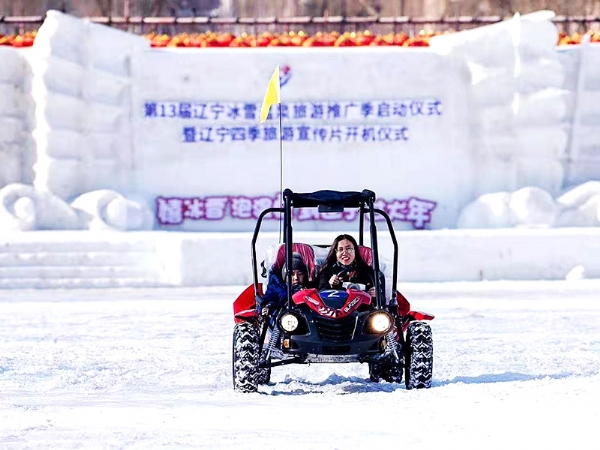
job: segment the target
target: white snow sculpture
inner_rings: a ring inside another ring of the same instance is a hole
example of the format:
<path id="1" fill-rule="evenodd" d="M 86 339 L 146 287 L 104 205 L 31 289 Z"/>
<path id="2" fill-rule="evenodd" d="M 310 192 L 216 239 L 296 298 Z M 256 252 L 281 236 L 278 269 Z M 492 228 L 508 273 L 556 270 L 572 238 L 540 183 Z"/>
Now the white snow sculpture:
<path id="1" fill-rule="evenodd" d="M 526 187 L 512 193 L 502 192 L 482 195 L 463 209 L 457 222 L 457 228 L 498 228 L 521 227 L 581 227 L 600 226 L 600 181 L 590 181 L 567 191 L 555 201 L 547 191 L 537 187 Z"/>
<path id="2" fill-rule="evenodd" d="M 63 200 L 51 193 L 38 190 L 32 186 L 18 183 L 12 183 L 0 189 L 0 230 L 5 231 L 58 230 L 67 230 L 80 229 L 78 214 Z"/>
<path id="3" fill-rule="evenodd" d="M 510 222 L 509 205 L 511 194 L 507 192 L 498 192 L 496 193 L 484 194 L 464 208 L 459 216 L 457 224 L 457 228 L 507 228 L 513 226 Z"/>
<path id="4" fill-rule="evenodd" d="M 4 46 L 0 46 L 0 180 L 0 187 L 13 183 L 31 179 L 30 170 L 34 151 L 28 122 L 32 107 L 31 99 L 25 91 L 29 73 L 24 54 L 20 49 Z"/>
<path id="5" fill-rule="evenodd" d="M 143 205 L 127 199 L 122 195 L 114 191 L 108 190 L 96 190 L 84 194 L 76 198 L 71 205 L 78 213 L 85 228 L 91 230 L 118 230 L 122 231 L 133 230 L 151 230 L 153 227 L 153 215 L 149 208 Z"/>
<path id="6" fill-rule="evenodd" d="M 37 153 L 34 185 L 53 192 L 64 199 L 70 199 L 83 193 L 102 188 L 123 189 L 130 177 L 130 160 L 133 154 L 132 127 L 133 84 L 132 65 L 133 56 L 150 48 L 149 41 L 143 37 L 51 10 L 47 12 L 44 22 L 38 31 L 32 51 L 31 65 L 32 75 L 31 90 L 36 99 L 34 131 Z"/>
<path id="7" fill-rule="evenodd" d="M 556 203 L 550 194 L 546 191 L 537 187 L 525 187 L 512 193 L 510 199 L 508 206 L 511 214 L 511 221 L 515 227 L 552 227 L 555 220 L 557 209 Z"/>
<path id="8" fill-rule="evenodd" d="M 567 227 L 568 226 L 576 227 L 587 226 L 600 226 L 600 181 L 590 181 L 569 190 L 558 198 L 557 202 L 560 208 L 561 208 L 557 220 L 557 226 Z"/>
<path id="9" fill-rule="evenodd" d="M 552 19 L 556 15 L 551 11 L 541 11 L 523 16 L 516 14 L 512 19 L 488 26 L 432 38 L 430 44 L 432 51 L 466 62 L 471 77 L 470 106 L 473 122 L 472 140 L 478 176 L 474 185 L 476 195 L 504 191 L 512 192 L 523 187 L 536 186 L 544 189 L 554 196 L 560 192 L 564 177 L 563 160 L 569 138 L 569 113 L 571 94 L 563 87 L 567 76 L 556 50 L 558 30 Z"/>
<path id="10" fill-rule="evenodd" d="M 512 193 L 504 192 L 485 194 L 465 207 L 459 216 L 456 228 L 500 228 L 523 227 L 552 227 L 557 213 L 557 207 L 553 198 L 549 193 L 540 188 L 534 187 L 526 187 Z"/>

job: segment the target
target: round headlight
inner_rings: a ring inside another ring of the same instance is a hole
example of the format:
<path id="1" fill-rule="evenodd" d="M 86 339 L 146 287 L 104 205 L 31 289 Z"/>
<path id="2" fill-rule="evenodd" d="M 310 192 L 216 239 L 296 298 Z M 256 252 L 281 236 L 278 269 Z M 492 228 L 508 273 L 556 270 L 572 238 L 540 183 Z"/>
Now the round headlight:
<path id="1" fill-rule="evenodd" d="M 285 313 L 281 318 L 280 322 L 283 329 L 288 332 L 292 332 L 298 328 L 299 323 L 298 318 L 294 315 L 289 313 Z"/>
<path id="2" fill-rule="evenodd" d="M 370 326 L 374 331 L 379 333 L 383 333 L 387 331 L 391 328 L 392 322 L 390 315 L 384 312 L 377 312 L 370 317 Z"/>

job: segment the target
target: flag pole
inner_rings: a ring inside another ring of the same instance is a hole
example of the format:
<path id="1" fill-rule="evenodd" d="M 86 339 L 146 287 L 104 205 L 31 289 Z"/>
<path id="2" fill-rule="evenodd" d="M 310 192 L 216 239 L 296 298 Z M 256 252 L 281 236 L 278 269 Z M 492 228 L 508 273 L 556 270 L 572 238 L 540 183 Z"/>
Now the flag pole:
<path id="1" fill-rule="evenodd" d="M 268 87 L 260 111 L 260 124 L 264 123 L 268 118 L 271 106 L 277 103 L 279 104 L 279 124 L 280 158 L 280 199 L 281 203 L 280 206 L 283 206 L 283 160 L 282 127 L 282 108 L 280 94 L 280 87 L 279 66 L 277 65 L 269 81 Z M 280 212 L 280 234 L 279 239 L 281 243 L 282 227 L 282 216 Z"/>
<path id="2" fill-rule="evenodd" d="M 279 130 L 280 152 L 280 196 L 281 206 L 283 206 L 283 146 L 282 141 L 283 143 L 282 136 L 282 104 L 280 99 L 279 108 Z M 280 213 L 280 228 L 279 241 L 281 244 L 282 238 L 282 219 Z"/>

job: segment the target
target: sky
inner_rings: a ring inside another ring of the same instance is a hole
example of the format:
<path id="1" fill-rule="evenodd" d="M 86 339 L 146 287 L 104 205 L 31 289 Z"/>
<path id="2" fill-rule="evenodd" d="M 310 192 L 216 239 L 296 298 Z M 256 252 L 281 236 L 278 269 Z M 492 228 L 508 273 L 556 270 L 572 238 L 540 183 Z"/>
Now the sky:
<path id="1" fill-rule="evenodd" d="M 457 449 L 508 448 L 593 448 L 600 411 L 600 316 L 598 280 L 561 281 L 446 283 L 402 283 L 401 288 L 416 310 L 433 313 L 434 372 L 432 389 L 405 391 L 404 384 L 370 383 L 365 364 L 318 364 L 274 368 L 271 382 L 252 395 L 233 392 L 231 377 L 232 302 L 243 287 L 70 290 L 0 290 L 0 447 L 4 449 L 41 449 L 258 448 L 365 449 L 386 445 Z"/>

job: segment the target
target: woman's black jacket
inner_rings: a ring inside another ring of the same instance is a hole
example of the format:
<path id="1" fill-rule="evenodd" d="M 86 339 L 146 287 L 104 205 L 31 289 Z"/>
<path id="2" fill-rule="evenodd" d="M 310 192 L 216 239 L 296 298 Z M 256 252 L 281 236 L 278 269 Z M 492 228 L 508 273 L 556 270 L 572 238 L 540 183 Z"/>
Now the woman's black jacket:
<path id="1" fill-rule="evenodd" d="M 345 266 L 337 261 L 331 266 L 322 270 L 319 275 L 318 280 L 318 290 L 337 289 L 343 289 L 342 284 L 331 287 L 329 281 L 334 274 L 338 275 L 342 283 L 347 282 L 351 282 L 365 284 L 367 290 L 374 286 L 373 269 L 369 266 L 361 264 L 360 265 L 354 262 L 348 266 Z"/>

